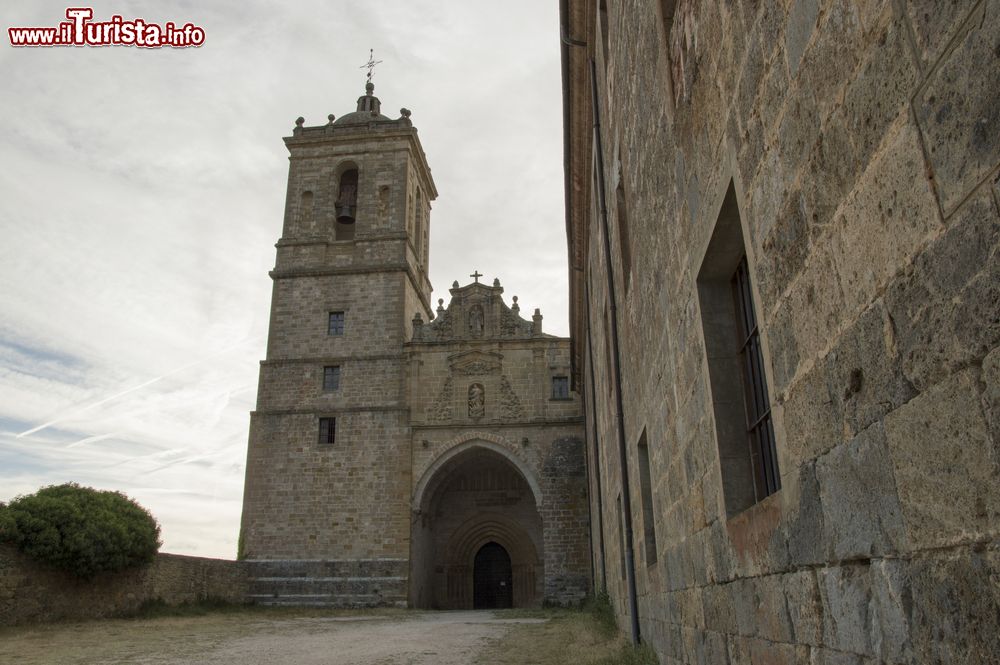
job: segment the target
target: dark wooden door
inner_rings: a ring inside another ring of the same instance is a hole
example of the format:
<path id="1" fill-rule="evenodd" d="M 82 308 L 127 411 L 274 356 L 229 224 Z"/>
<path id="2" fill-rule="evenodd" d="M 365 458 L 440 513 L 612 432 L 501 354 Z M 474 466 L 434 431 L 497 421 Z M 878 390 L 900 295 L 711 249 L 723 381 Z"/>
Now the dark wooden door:
<path id="1" fill-rule="evenodd" d="M 504 548 L 495 542 L 491 542 L 480 548 L 475 557 L 473 577 L 474 594 L 474 609 L 489 609 L 508 608 L 512 607 L 512 570 L 510 556 Z"/>

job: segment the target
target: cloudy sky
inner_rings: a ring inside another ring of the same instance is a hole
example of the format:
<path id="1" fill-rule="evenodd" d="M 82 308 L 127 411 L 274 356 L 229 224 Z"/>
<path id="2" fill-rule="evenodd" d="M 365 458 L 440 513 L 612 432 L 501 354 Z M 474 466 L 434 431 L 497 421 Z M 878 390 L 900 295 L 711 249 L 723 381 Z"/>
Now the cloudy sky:
<path id="1" fill-rule="evenodd" d="M 502 280 L 508 298 L 517 294 L 524 310 L 541 307 L 547 332 L 567 334 L 558 15 L 557 1 L 387 0 L 380 2 L 109 2 L 93 6 L 98 21 L 114 14 L 156 22 L 195 23 L 207 33 L 204 47 L 193 49 L 86 48 L 11 48 L 6 27 L 55 25 L 64 19 L 65 3 L 4 2 L 0 159 L 0 501 L 67 480 L 125 492 L 150 509 L 163 525 L 164 552 L 233 558 L 236 550 L 249 416 L 255 401 L 258 363 L 264 353 L 275 242 L 281 231 L 288 156 L 282 142 L 300 114 L 310 126 L 351 111 L 363 89 L 368 48 L 376 49 L 376 91 L 388 116 L 411 108 L 440 193 L 431 216 L 431 279 L 440 298 L 454 279 L 467 282 L 473 269 Z"/>

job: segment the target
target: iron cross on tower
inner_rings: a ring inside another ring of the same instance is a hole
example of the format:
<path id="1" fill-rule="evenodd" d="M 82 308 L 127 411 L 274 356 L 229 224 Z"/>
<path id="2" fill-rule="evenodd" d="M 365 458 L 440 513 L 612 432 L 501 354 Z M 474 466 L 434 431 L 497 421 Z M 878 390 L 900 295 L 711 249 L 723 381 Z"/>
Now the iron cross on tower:
<path id="1" fill-rule="evenodd" d="M 372 81 L 374 67 L 378 64 L 382 63 L 381 59 L 380 61 L 375 61 L 373 57 L 373 49 L 370 49 L 370 56 L 368 62 L 361 66 L 360 68 L 368 68 L 367 81 L 370 82 Z"/>
<path id="2" fill-rule="evenodd" d="M 470 276 L 474 277 L 476 283 L 478 284 L 479 277 L 483 276 L 483 274 L 477 272 L 479 271 L 477 270 L 472 274 Z"/>

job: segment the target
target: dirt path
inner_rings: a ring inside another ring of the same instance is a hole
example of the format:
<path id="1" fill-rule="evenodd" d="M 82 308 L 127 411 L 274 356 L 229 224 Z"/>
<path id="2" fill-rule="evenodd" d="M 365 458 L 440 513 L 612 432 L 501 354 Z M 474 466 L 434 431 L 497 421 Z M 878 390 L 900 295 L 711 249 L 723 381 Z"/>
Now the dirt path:
<path id="1" fill-rule="evenodd" d="M 207 616 L 145 620 L 118 620 L 9 629 L 0 630 L 0 665 L 100 665 L 123 664 L 148 665 L 416 665 L 474 665 L 478 655 L 517 625 L 546 623 L 547 619 L 498 617 L 494 612 L 471 612 L 422 612 L 348 616 L 269 616 L 265 614 L 216 614 Z"/>

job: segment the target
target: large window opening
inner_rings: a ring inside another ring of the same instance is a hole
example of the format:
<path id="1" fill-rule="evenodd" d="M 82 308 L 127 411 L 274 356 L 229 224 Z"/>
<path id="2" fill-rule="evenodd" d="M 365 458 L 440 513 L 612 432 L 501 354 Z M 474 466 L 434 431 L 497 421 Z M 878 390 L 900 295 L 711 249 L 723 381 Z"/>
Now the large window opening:
<path id="1" fill-rule="evenodd" d="M 698 276 L 698 292 L 708 365 L 720 467 L 727 515 L 733 516 L 780 489 L 780 475 L 768 391 L 767 376 L 753 296 L 752 283 L 735 191 L 730 184 Z"/>
<path id="2" fill-rule="evenodd" d="M 647 441 L 646 431 L 644 428 L 638 444 L 639 477 L 642 502 L 642 516 L 644 531 L 644 545 L 645 561 L 647 566 L 657 562 L 657 547 L 655 527 L 655 519 L 650 467 L 649 451 Z"/>

